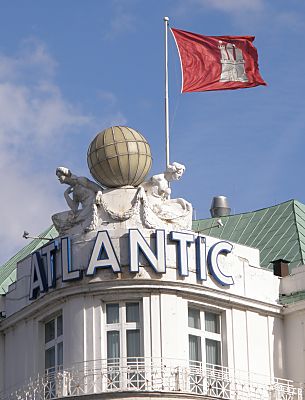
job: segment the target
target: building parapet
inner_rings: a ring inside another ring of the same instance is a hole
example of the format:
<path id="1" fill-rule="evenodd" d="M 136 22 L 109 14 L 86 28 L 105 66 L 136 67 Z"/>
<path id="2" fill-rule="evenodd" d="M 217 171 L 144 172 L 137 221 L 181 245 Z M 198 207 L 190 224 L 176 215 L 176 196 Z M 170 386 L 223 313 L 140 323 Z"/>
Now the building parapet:
<path id="1" fill-rule="evenodd" d="M 223 399 L 254 400 L 301 400 L 305 399 L 304 385 L 288 380 L 265 376 L 254 373 L 232 369 L 222 366 L 182 360 L 151 358 L 134 358 L 130 357 L 125 359 L 95 360 L 76 364 L 71 368 L 58 367 L 54 369 L 47 370 L 45 374 L 32 379 L 24 386 L 16 390 L 10 390 L 7 394 L 2 394 L 1 399 L 6 400 L 43 400 L 62 399 L 72 397 L 120 392 L 137 392 L 145 396 L 152 392 L 173 393 L 198 396 L 203 398 L 208 397 Z"/>

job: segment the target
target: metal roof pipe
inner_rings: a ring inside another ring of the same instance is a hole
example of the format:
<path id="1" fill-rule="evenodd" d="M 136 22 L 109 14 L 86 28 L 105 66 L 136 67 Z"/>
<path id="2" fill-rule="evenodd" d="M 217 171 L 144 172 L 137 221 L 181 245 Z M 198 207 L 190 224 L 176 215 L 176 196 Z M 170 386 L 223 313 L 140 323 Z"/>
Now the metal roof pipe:
<path id="1" fill-rule="evenodd" d="M 230 215 L 231 209 L 229 206 L 228 200 L 227 197 L 223 196 L 215 196 L 213 198 L 210 210 L 211 215 L 213 218 L 216 217 L 222 217 Z"/>

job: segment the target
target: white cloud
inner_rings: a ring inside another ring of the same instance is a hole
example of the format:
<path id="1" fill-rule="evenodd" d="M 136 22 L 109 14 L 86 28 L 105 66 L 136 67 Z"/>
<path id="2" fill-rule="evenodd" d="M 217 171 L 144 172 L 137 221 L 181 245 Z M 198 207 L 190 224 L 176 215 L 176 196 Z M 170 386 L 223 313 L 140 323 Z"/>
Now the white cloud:
<path id="1" fill-rule="evenodd" d="M 21 238 L 23 230 L 28 230 L 33 234 L 37 234 L 44 230 L 51 225 L 50 214 L 61 208 L 61 202 L 52 189 L 53 186 L 51 177 L 41 173 L 37 164 L 37 171 L 30 170 L 22 165 L 25 155 L 19 158 L 5 153 L 2 147 L 0 151 L 1 187 L 1 207 L 0 211 L 1 229 L 0 234 L 1 248 L 0 265 L 13 255 L 16 250 L 26 245 L 25 240 Z M 24 150 L 28 156 L 32 157 L 27 148 Z"/>
<path id="2" fill-rule="evenodd" d="M 102 107 L 103 113 L 102 119 L 97 122 L 96 129 L 100 130 L 102 126 L 105 128 L 110 126 L 117 125 L 126 125 L 127 121 L 126 117 L 119 111 L 117 109 L 119 102 L 119 100 L 115 93 L 106 90 L 98 90 L 96 95 Z"/>
<path id="3" fill-rule="evenodd" d="M 194 0 L 197 4 L 203 7 L 208 7 L 217 9 L 225 12 L 232 13 L 242 13 L 252 11 L 256 12 L 262 10 L 264 6 L 263 0 Z"/>
<path id="4" fill-rule="evenodd" d="M 18 150 L 18 146 L 28 145 L 32 143 L 33 148 L 42 146 L 52 140 L 56 137 L 58 143 L 62 139 L 63 135 L 68 129 L 88 124 L 90 122 L 90 118 L 77 112 L 73 106 L 66 101 L 58 91 L 53 86 L 32 87 L 11 83 L 0 83 L 0 151 L 6 148 L 11 152 L 15 148 L 9 148 L 10 145 L 17 146 L 15 150 Z"/>
<path id="5" fill-rule="evenodd" d="M 285 12 L 280 12 L 276 14 L 275 14 L 274 18 L 277 24 L 281 26 L 282 28 L 289 29 L 296 32 L 303 31 L 305 27 L 304 20 L 303 16 L 294 11 L 287 11 Z"/>
<path id="6" fill-rule="evenodd" d="M 97 94 L 98 98 L 100 99 L 108 105 L 108 107 L 111 106 L 113 106 L 117 104 L 117 98 L 114 93 L 107 91 L 103 90 L 99 90 Z"/>
<path id="7" fill-rule="evenodd" d="M 130 32 L 135 30 L 136 23 L 136 19 L 134 15 L 128 10 L 127 11 L 126 5 L 129 5 L 129 9 L 131 4 L 127 4 L 126 1 L 124 3 L 119 1 L 113 1 L 114 8 L 114 15 L 110 18 L 110 22 L 104 37 L 107 40 L 112 39 L 122 34 L 126 34 L 126 32 Z"/>
<path id="8" fill-rule="evenodd" d="M 30 44 L 26 42 L 21 50 L 16 56 L 10 57 L 6 55 L 0 54 L 0 167 L 1 196 L 0 219 L 2 227 L 0 231 L 1 253 L 0 265 L 8 258 L 13 255 L 17 247 L 27 244 L 21 238 L 22 233 L 25 228 L 34 234 L 39 233 L 51 224 L 50 215 L 62 208 L 62 201 L 54 174 L 54 167 L 51 160 L 65 154 L 71 135 L 80 129 L 93 123 L 93 119 L 79 111 L 75 106 L 65 99 L 60 89 L 53 81 L 55 62 L 41 43 L 32 40 Z"/>
<path id="9" fill-rule="evenodd" d="M 0 81 L 11 81 L 24 80 L 30 77 L 29 72 L 31 72 L 33 78 L 33 73 L 35 73 L 34 77 L 36 81 L 41 77 L 48 78 L 54 75 L 57 65 L 56 61 L 49 55 L 45 46 L 43 43 L 35 38 L 29 38 L 22 42 L 20 51 L 12 57 L 8 56 L 4 54 L 0 54 Z"/>
<path id="10" fill-rule="evenodd" d="M 304 31 L 304 19 L 301 13 L 298 13 L 292 5 L 288 5 L 282 9 L 279 6 L 276 1 L 258 0 L 176 0 L 173 13 L 180 17 L 185 17 L 189 20 L 190 16 L 194 14 L 203 14 L 208 11 L 220 12 L 226 15 L 233 20 L 234 26 L 247 32 L 263 30 L 276 34 L 284 29 L 290 30 L 296 32 L 300 32 Z"/>
<path id="11" fill-rule="evenodd" d="M 12 56 L 0 53 L 0 179 L 1 185 L 0 200 L 0 219 L 1 223 L 0 238 L 1 247 L 0 258 L 0 266 L 20 248 L 27 244 L 22 237 L 23 230 L 27 230 L 33 235 L 39 234 L 51 224 L 51 215 L 67 208 L 63 198 L 63 188 L 59 185 L 55 175 L 55 168 L 64 163 L 70 164 L 71 160 L 77 163 L 79 156 L 72 151 L 78 150 L 78 139 L 84 136 L 84 132 L 94 132 L 118 123 L 126 124 L 126 117 L 116 108 L 117 100 L 113 93 L 100 91 L 100 101 L 107 104 L 98 117 L 83 113 L 76 105 L 67 100 L 55 80 L 57 63 L 48 52 L 44 44 L 34 38 L 23 42 L 20 51 Z M 76 173 L 73 163 L 69 166 Z M 85 160 L 86 150 L 82 156 Z M 74 150 L 69 152 L 69 148 Z"/>
<path id="12" fill-rule="evenodd" d="M 213 9 L 229 14 L 234 17 L 238 17 L 241 15 L 253 17 L 253 13 L 258 14 L 264 9 L 264 0 L 181 0 L 175 4 L 175 13 L 179 15 L 188 15 L 196 10 L 196 13 L 204 12 L 208 9 Z"/>

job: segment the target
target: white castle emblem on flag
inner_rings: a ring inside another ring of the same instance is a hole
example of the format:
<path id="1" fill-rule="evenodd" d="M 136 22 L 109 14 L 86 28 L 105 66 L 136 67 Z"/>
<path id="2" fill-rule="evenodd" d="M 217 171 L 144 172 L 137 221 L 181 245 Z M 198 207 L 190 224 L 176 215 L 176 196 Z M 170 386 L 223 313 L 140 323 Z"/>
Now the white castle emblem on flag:
<path id="1" fill-rule="evenodd" d="M 222 41 L 219 41 L 220 45 L 218 46 L 221 53 L 221 57 L 220 61 L 222 65 L 222 70 L 220 80 L 220 82 L 227 82 L 231 81 L 240 82 L 248 82 L 248 78 L 245 69 L 245 62 L 243 57 L 242 50 L 238 48 L 232 43 L 222 44 L 221 45 Z"/>

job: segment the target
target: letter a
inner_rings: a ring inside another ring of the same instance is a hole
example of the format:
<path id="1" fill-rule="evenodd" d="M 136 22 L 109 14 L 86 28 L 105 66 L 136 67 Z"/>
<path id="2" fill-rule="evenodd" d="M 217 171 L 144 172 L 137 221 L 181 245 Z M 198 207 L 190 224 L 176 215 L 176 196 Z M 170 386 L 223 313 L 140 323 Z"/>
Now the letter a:
<path id="1" fill-rule="evenodd" d="M 97 235 L 96 241 L 92 252 L 88 268 L 86 274 L 90 276 L 95 274 L 95 270 L 98 268 L 102 268 L 111 267 L 113 272 L 117 273 L 121 271 L 120 267 L 119 262 L 115 253 L 111 240 L 107 231 L 99 231 Z"/>

